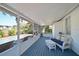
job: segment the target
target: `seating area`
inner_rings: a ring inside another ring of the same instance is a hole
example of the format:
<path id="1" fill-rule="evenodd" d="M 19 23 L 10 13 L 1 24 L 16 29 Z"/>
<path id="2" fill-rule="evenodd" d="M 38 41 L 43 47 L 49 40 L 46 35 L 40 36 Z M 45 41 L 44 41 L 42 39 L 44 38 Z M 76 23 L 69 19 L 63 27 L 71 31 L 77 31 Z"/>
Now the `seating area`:
<path id="1" fill-rule="evenodd" d="M 56 50 L 52 49 L 49 51 L 49 49 L 46 45 L 46 44 L 45 40 L 49 40 L 49 38 L 45 37 L 40 37 L 37 42 L 33 44 L 30 48 L 23 53 L 22 56 L 77 56 L 77 54 L 73 51 L 70 49 L 64 49 L 66 50 L 62 53 L 60 48 L 57 46 L 56 45 Z"/>
<path id="2" fill-rule="evenodd" d="M 71 49 L 71 38 L 70 38 L 66 35 L 62 37 L 60 38 L 62 39 L 51 38 L 51 40 L 55 42 L 57 46 L 61 48 L 63 53 L 65 48 L 66 50 L 67 48 Z"/>

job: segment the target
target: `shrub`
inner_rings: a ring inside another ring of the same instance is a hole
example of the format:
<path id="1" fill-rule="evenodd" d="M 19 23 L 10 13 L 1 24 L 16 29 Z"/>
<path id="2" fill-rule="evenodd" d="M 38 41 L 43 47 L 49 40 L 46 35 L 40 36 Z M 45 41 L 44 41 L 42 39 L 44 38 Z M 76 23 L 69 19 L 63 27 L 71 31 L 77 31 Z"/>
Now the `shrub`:
<path id="1" fill-rule="evenodd" d="M 9 36 L 17 35 L 16 34 L 16 29 L 11 28 L 13 29 L 9 30 Z"/>
<path id="2" fill-rule="evenodd" d="M 49 29 L 49 26 L 46 26 L 45 31 L 45 33 L 52 33 L 52 29 Z"/>
<path id="3" fill-rule="evenodd" d="M 4 37 L 3 36 L 3 33 L 1 29 L 0 31 L 0 38 Z"/>

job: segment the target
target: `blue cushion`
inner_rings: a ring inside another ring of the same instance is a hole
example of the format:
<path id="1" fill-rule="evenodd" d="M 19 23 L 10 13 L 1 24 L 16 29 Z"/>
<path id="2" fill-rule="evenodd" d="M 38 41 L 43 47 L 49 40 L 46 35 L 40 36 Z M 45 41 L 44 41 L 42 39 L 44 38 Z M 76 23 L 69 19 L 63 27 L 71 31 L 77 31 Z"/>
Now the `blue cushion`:
<path id="1" fill-rule="evenodd" d="M 51 40 L 57 43 L 62 46 L 63 45 L 63 41 L 62 41 L 55 39 L 52 38 Z"/>

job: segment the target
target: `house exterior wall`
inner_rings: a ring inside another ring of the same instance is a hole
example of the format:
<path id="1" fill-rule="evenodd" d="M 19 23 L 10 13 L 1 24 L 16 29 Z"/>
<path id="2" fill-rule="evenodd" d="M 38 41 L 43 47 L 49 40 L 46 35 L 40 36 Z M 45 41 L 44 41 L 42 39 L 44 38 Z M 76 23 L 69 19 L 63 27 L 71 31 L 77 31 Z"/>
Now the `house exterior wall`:
<path id="1" fill-rule="evenodd" d="M 58 38 L 59 33 L 58 35 L 58 33 L 63 31 L 63 21 L 61 21 L 54 24 L 55 27 L 54 30 L 54 38 Z"/>
<path id="2" fill-rule="evenodd" d="M 79 7 L 69 15 L 71 15 L 71 34 L 73 41 L 72 45 L 72 49 L 78 54 L 79 54 Z"/>
<path id="3" fill-rule="evenodd" d="M 55 26 L 55 31 L 54 35 L 56 39 L 58 35 L 58 31 L 59 32 L 67 33 L 66 32 L 65 19 L 70 16 L 71 26 L 71 30 L 72 44 L 72 50 L 75 51 L 79 56 L 79 7 L 77 8 L 72 12 L 68 15 L 66 16 L 60 21 L 54 24 Z"/>

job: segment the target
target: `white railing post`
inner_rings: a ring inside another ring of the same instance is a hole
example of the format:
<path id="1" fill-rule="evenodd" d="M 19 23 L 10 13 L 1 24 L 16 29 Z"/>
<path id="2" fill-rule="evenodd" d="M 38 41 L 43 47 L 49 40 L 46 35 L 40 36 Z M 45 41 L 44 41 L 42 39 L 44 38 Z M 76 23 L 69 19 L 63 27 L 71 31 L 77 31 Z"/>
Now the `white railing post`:
<path id="1" fill-rule="evenodd" d="M 18 15 L 16 19 L 17 23 L 17 38 L 19 41 L 20 37 L 20 24 L 19 20 L 20 22 L 20 17 Z"/>
<path id="2" fill-rule="evenodd" d="M 17 43 L 16 41 L 18 50 L 18 55 L 20 55 L 20 45 L 19 47 L 20 43 L 20 39 L 19 41 L 20 37 L 20 17 L 18 16 L 16 17 L 17 27 Z"/>

